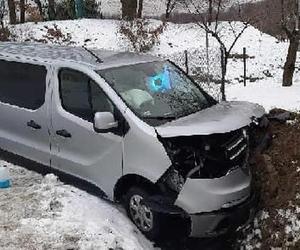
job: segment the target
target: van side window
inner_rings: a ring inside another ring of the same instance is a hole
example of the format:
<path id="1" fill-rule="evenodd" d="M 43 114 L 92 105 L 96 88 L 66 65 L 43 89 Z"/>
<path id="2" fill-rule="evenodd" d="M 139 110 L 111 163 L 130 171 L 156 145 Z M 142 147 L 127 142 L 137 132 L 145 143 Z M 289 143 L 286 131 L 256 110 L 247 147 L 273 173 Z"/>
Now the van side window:
<path id="1" fill-rule="evenodd" d="M 46 82 L 47 69 L 44 66 L 34 65 L 26 63 L 12 62 L 0 60 L 0 102 L 6 103 L 20 107 L 35 110 L 39 108 L 45 103 Z"/>
<path id="2" fill-rule="evenodd" d="M 86 75 L 80 72 L 74 70 L 66 69 L 62 69 L 59 74 L 60 89 L 60 93 L 61 101 L 63 108 L 70 113 L 90 122 L 93 121 L 94 115 L 97 112 L 109 112 L 114 113 L 114 106 L 98 85 Z"/>

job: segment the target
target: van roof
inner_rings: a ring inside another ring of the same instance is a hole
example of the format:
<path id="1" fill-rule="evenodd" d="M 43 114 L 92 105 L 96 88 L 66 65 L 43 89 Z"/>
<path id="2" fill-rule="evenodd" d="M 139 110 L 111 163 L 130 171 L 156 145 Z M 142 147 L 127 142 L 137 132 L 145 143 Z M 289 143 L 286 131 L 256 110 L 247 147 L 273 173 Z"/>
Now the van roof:
<path id="1" fill-rule="evenodd" d="M 105 50 L 89 49 L 92 53 L 89 52 L 83 47 L 61 46 L 37 43 L 22 43 L 0 42 L 0 59 L 10 58 L 11 59 L 22 59 L 39 62 L 50 64 L 54 64 L 58 62 L 68 62 L 78 64 L 85 66 L 91 67 L 95 70 L 98 70 L 123 66 L 156 61 L 161 61 L 162 59 L 153 56 L 142 54 L 127 52 L 120 52 Z M 101 59 L 101 63 L 95 56 L 91 55 L 94 54 Z"/>

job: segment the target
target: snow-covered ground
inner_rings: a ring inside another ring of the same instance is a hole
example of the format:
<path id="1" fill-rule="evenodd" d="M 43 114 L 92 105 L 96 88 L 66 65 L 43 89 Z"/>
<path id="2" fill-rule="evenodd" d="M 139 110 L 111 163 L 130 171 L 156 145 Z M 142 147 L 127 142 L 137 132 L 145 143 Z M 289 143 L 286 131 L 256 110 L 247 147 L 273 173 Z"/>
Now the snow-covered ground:
<path id="1" fill-rule="evenodd" d="M 7 165 L 12 179 L 12 187 L 8 189 L 0 189 L 0 250 L 23 250 L 34 249 L 38 250 L 51 249 L 63 250 L 67 249 L 98 250 L 147 250 L 154 249 L 152 243 L 145 239 L 134 225 L 130 222 L 125 213 L 121 208 L 69 185 L 66 185 L 59 181 L 56 176 L 49 174 L 44 177 L 41 175 L 7 163 L 0 160 L 0 166 Z"/>
<path id="2" fill-rule="evenodd" d="M 261 81 L 258 83 L 250 84 L 246 87 L 242 87 L 237 85 L 228 86 L 227 93 L 227 100 L 240 100 L 253 102 L 258 103 L 264 106 L 267 111 L 268 111 L 274 108 L 280 108 L 292 111 L 300 111 L 300 80 L 298 76 L 296 76 L 296 80 L 293 87 L 282 87 L 280 80 L 276 81 L 274 79 L 267 81 Z"/>
<path id="3" fill-rule="evenodd" d="M 300 88 L 300 78 L 299 69 L 296 70 L 294 87 L 281 88 L 282 70 L 288 47 L 288 43 L 284 42 L 280 42 L 275 38 L 261 32 L 253 27 L 249 27 L 238 42 L 233 50 L 232 54 L 241 55 L 243 47 L 246 47 L 249 58 L 247 61 L 247 74 L 250 79 L 248 80 L 247 87 L 243 87 L 242 79 L 243 71 L 243 63 L 242 59 L 229 59 L 227 80 L 231 83 L 226 86 L 226 94 L 229 100 L 245 100 L 261 104 L 268 110 L 274 107 L 296 110 L 300 110 L 300 95 L 298 95 Z M 80 46 L 84 45 L 101 49 L 117 50 L 119 51 L 132 50 L 129 42 L 119 33 L 120 21 L 114 20 L 98 20 L 84 19 L 73 21 L 63 21 L 40 23 L 37 24 L 29 23 L 12 27 L 12 33 L 17 41 L 22 41 L 45 40 L 48 28 L 53 28 L 55 24 L 65 35 L 69 34 L 69 40 L 62 42 L 62 39 L 54 39 L 49 42 L 69 44 L 73 46 Z M 184 50 L 188 50 L 189 54 L 190 67 L 192 71 L 197 70 L 205 73 L 207 70 L 205 34 L 196 24 L 177 24 L 169 23 L 159 38 L 159 44 L 155 45 L 148 53 L 158 56 L 169 58 L 184 68 Z M 210 68 L 210 72 L 218 76 L 220 73 L 220 61 L 219 46 L 215 39 L 210 38 L 209 60 Z M 230 30 L 231 25 L 239 29 L 241 28 L 241 24 L 237 22 L 230 25 L 224 24 L 220 26 L 221 33 L 228 46 L 233 38 L 233 34 Z M 156 26 L 161 22 L 152 20 L 149 25 Z M 214 97 L 219 87 L 214 85 L 212 89 Z"/>
<path id="4" fill-rule="evenodd" d="M 37 174 L 28 171 L 16 166 L 8 165 L 14 181 L 12 188 L 0 192 L 0 248 L 5 250 L 24 249 L 29 249 L 33 246 L 37 249 L 64 249 L 68 246 L 77 249 L 153 249 L 152 244 L 143 237 L 129 221 L 122 210 L 118 207 L 70 186 L 64 185 L 51 175 L 44 178 Z M 251 26 L 241 38 L 233 51 L 234 54 L 241 54 L 243 46 L 247 48 L 248 60 L 248 74 L 252 82 L 248 81 L 247 87 L 243 87 L 242 79 L 243 63 L 241 59 L 229 59 L 228 78 L 231 84 L 226 85 L 226 93 L 229 100 L 245 100 L 262 104 L 268 111 L 273 107 L 295 110 L 300 110 L 300 76 L 298 68 L 295 75 L 295 83 L 293 87 L 281 88 L 282 69 L 288 46 L 286 42 L 279 42 L 274 38 L 260 32 Z M 118 31 L 121 22 L 113 20 L 84 20 L 37 23 L 39 24 L 28 23 L 11 27 L 12 34 L 16 41 L 28 41 L 45 40 L 49 42 L 79 46 L 84 45 L 97 48 L 123 51 L 132 49 L 129 43 Z M 195 24 L 185 24 L 181 25 L 169 23 L 160 38 L 160 43 L 154 46 L 148 53 L 168 58 L 183 66 L 183 56 L 184 50 L 189 50 L 191 70 L 206 70 L 205 51 L 205 34 Z M 210 37 L 210 57 L 211 71 L 219 72 L 219 48 L 214 39 Z M 47 30 L 55 25 L 60 29 L 67 39 L 63 43 L 63 39 L 48 39 Z M 228 25 L 223 24 L 222 33 L 228 44 L 232 38 Z M 256 227 L 243 244 L 247 246 L 252 237 L 260 238 L 260 231 Z M 151 21 L 151 25 L 158 25 L 159 21 Z M 240 27 L 240 22 L 232 24 Z M 250 247 L 245 249 L 254 249 L 255 245 Z"/>

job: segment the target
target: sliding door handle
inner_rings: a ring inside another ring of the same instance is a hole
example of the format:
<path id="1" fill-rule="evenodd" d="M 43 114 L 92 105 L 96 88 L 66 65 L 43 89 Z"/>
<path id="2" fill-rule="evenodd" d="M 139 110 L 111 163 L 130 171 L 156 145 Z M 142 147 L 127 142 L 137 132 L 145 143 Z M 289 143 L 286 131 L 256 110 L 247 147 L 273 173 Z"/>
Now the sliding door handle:
<path id="1" fill-rule="evenodd" d="M 41 126 L 34 121 L 32 120 L 28 122 L 27 121 L 27 126 L 33 128 L 33 129 L 37 130 L 41 129 Z"/>
<path id="2" fill-rule="evenodd" d="M 70 133 L 64 129 L 62 130 L 60 130 L 56 131 L 56 134 L 62 137 L 67 138 L 71 138 L 72 137 Z"/>

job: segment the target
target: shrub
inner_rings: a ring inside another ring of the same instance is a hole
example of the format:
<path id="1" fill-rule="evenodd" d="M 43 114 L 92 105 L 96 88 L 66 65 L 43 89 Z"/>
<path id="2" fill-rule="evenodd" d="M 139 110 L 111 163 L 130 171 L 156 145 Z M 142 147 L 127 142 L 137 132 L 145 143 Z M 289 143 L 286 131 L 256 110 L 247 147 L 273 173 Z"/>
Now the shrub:
<path id="1" fill-rule="evenodd" d="M 52 42 L 50 43 L 63 44 L 72 44 L 71 38 L 72 40 L 72 38 L 70 33 L 64 34 L 61 30 L 55 23 L 53 26 L 54 27 L 49 27 L 45 26 L 46 30 L 47 28 L 47 32 L 43 37 L 45 42 L 48 41 Z"/>
<path id="2" fill-rule="evenodd" d="M 120 26 L 119 30 L 120 34 L 122 34 L 123 37 L 128 40 L 134 51 L 139 52 L 146 52 L 150 50 L 157 44 L 159 44 L 159 35 L 163 33 L 164 29 L 165 29 L 166 23 L 163 23 L 156 27 L 152 28 L 150 23 L 147 21 L 143 19 L 136 19 L 132 21 L 123 21 Z"/>
<path id="3" fill-rule="evenodd" d="M 10 36 L 11 34 L 8 28 L 6 27 L 2 28 L 0 28 L 0 40 L 1 42 L 5 41 L 9 41 L 10 40 Z"/>
<path id="4" fill-rule="evenodd" d="M 26 8 L 27 16 L 26 21 L 31 22 L 38 22 L 43 21 L 43 17 L 39 11 L 38 7 L 29 5 L 28 3 L 26 6 Z"/>

